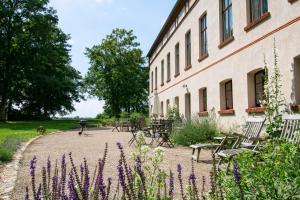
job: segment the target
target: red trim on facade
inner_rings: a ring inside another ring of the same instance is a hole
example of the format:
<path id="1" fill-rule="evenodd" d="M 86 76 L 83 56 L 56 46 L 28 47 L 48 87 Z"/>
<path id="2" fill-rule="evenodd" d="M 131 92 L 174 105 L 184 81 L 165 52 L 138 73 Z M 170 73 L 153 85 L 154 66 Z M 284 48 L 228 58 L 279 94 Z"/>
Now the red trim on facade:
<path id="1" fill-rule="evenodd" d="M 233 109 L 229 109 L 225 110 L 221 110 L 217 112 L 222 116 L 227 115 L 234 115 L 235 114 L 235 110 Z"/>
<path id="2" fill-rule="evenodd" d="M 264 113 L 266 109 L 266 107 L 255 107 L 251 108 L 247 108 L 245 111 L 250 114 L 253 113 Z"/>
<path id="3" fill-rule="evenodd" d="M 192 65 L 187 65 L 189 66 L 186 66 L 184 70 L 186 71 L 192 68 Z"/>
<path id="4" fill-rule="evenodd" d="M 219 50 L 220 49 L 227 45 L 233 41 L 234 41 L 234 36 L 230 36 L 230 37 L 223 41 L 218 45 Z"/>
<path id="5" fill-rule="evenodd" d="M 206 111 L 201 111 L 203 112 L 198 112 L 198 116 L 201 117 L 203 117 L 208 116 L 208 112 Z"/>
<path id="6" fill-rule="evenodd" d="M 270 12 L 268 12 L 264 14 L 254 21 L 253 22 L 249 22 L 249 24 L 243 29 L 247 32 L 254 28 L 265 21 L 269 19 L 270 19 L 271 15 Z"/>
<path id="7" fill-rule="evenodd" d="M 198 62 L 200 62 L 207 58 L 209 55 L 208 53 L 201 55 L 198 60 Z"/>

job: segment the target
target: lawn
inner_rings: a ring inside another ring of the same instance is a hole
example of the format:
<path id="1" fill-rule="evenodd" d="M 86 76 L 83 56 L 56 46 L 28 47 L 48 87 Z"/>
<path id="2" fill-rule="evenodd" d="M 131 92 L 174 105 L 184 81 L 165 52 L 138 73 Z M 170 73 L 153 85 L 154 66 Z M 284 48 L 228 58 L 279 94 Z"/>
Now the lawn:
<path id="1" fill-rule="evenodd" d="M 27 141 L 32 138 L 38 136 L 37 127 L 42 126 L 46 128 L 46 133 L 50 133 L 52 132 L 68 130 L 78 128 L 80 127 L 79 120 L 51 120 L 47 121 L 26 121 L 8 122 L 4 123 L 0 122 L 0 161 L 7 161 L 11 160 L 13 154 L 16 150 L 21 141 Z M 97 123 L 96 120 L 88 120 L 88 126 L 93 126 Z"/>

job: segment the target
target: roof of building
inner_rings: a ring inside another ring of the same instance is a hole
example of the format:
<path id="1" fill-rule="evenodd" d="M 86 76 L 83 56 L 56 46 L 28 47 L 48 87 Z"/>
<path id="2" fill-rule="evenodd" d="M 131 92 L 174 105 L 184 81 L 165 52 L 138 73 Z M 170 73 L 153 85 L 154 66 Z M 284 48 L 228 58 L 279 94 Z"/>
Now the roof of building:
<path id="1" fill-rule="evenodd" d="M 161 30 L 156 38 L 149 51 L 147 55 L 148 58 L 150 58 L 157 47 L 163 39 L 166 34 L 169 30 L 173 23 L 176 19 L 178 15 L 182 9 L 184 7 L 187 0 L 177 0 L 177 1 L 171 12 L 168 17 Z"/>

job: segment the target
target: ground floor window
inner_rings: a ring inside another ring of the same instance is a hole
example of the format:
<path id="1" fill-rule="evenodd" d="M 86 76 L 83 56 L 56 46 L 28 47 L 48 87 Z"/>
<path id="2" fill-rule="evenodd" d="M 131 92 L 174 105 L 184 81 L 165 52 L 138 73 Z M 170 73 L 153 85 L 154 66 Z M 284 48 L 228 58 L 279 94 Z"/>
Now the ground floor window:
<path id="1" fill-rule="evenodd" d="M 168 113 L 168 109 L 170 108 L 170 100 L 168 98 L 166 101 L 166 107 Z"/>
<path id="2" fill-rule="evenodd" d="M 222 81 L 220 84 L 220 114 L 234 114 L 233 107 L 233 89 L 232 80 L 230 79 L 229 79 Z"/>
<path id="3" fill-rule="evenodd" d="M 265 78 L 265 74 L 264 70 L 262 70 L 260 71 L 256 73 L 255 72 L 254 78 L 255 94 L 255 103 L 256 107 L 260 107 L 262 103 L 262 102 L 264 99 L 264 86 Z"/>
<path id="4" fill-rule="evenodd" d="M 179 97 L 177 97 L 179 96 L 175 97 L 175 99 L 174 103 L 177 110 L 179 113 Z"/>
<path id="5" fill-rule="evenodd" d="M 233 107 L 233 99 L 232 86 L 232 82 L 231 80 L 225 83 L 225 108 L 228 109 L 232 109 Z"/>
<path id="6" fill-rule="evenodd" d="M 265 98 L 264 92 L 265 76 L 265 70 L 261 68 L 259 68 L 248 73 L 247 75 L 247 79 L 248 99 L 248 108 L 246 108 L 246 112 L 251 113 L 262 113 L 265 111 L 265 107 L 263 105 L 263 101 Z"/>
<path id="7" fill-rule="evenodd" d="M 202 112 L 206 112 L 207 110 L 207 88 L 203 88 L 199 90 L 199 111 Z"/>
<path id="8" fill-rule="evenodd" d="M 164 114 L 164 104 L 162 100 L 161 102 L 161 115 L 163 118 Z"/>
<path id="9" fill-rule="evenodd" d="M 300 105 L 300 55 L 298 56 L 294 59 L 294 85 L 295 99 L 295 103 L 296 105 Z"/>

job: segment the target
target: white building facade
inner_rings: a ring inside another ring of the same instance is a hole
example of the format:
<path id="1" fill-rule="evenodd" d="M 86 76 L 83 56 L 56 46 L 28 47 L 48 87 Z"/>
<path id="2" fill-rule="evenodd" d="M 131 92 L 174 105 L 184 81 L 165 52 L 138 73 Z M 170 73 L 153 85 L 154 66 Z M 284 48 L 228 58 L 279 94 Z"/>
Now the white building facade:
<path id="1" fill-rule="evenodd" d="M 166 115 L 168 106 L 177 106 L 181 114 L 188 118 L 195 115 L 206 116 L 211 109 L 215 109 L 223 124 L 241 123 L 250 115 L 262 115 L 265 109 L 259 105 L 263 98 L 264 66 L 264 56 L 268 66 L 272 67 L 274 59 L 273 51 L 274 39 L 278 50 L 278 61 L 283 81 L 283 90 L 287 105 L 300 105 L 300 0 L 178 0 L 151 48 L 148 54 L 150 70 L 149 74 L 150 92 L 149 90 L 150 113 L 153 107 L 154 93 L 158 93 L 162 109 L 162 116 Z"/>

